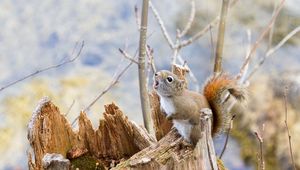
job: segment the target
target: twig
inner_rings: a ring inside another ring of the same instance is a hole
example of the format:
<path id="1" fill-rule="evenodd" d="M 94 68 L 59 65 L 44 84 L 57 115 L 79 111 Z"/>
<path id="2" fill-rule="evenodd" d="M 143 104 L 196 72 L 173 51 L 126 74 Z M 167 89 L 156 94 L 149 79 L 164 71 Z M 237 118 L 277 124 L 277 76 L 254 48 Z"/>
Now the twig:
<path id="1" fill-rule="evenodd" d="M 166 30 L 166 29 L 163 22 L 156 9 L 153 5 L 151 1 L 149 1 L 149 4 L 150 8 L 152 11 L 154 15 L 154 16 L 157 20 L 160 27 L 162 31 L 163 35 L 167 41 L 171 49 L 175 48 L 174 47 L 174 45 L 167 31 Z"/>
<path id="2" fill-rule="evenodd" d="M 211 27 L 210 27 L 209 31 L 210 29 L 210 43 L 211 55 L 210 59 L 211 57 L 210 62 L 210 64 L 212 64 L 212 60 L 214 57 L 214 53 L 215 49 L 214 44 L 213 35 Z"/>
<path id="3" fill-rule="evenodd" d="M 179 52 L 181 49 L 182 48 L 178 47 L 178 45 L 180 42 L 180 36 L 179 38 L 180 34 L 180 30 L 178 28 L 177 31 L 175 43 L 175 46 L 177 47 L 173 48 L 173 53 L 172 60 L 171 64 L 174 65 L 176 64 L 177 58 L 179 54 Z"/>
<path id="4" fill-rule="evenodd" d="M 134 60 L 136 59 L 131 58 L 129 54 L 125 51 L 119 48 L 119 51 L 123 56 L 124 57 L 132 62 L 136 64 L 138 64 L 138 61 Z"/>
<path id="5" fill-rule="evenodd" d="M 287 41 L 300 31 L 300 26 L 299 26 L 296 28 L 288 34 L 274 47 L 268 50 L 266 54 L 260 61 L 260 62 L 255 65 L 253 69 L 250 73 L 248 77 L 247 78 L 248 81 L 253 75 L 263 64 L 267 58 L 268 58 L 284 45 Z"/>
<path id="6" fill-rule="evenodd" d="M 168 33 L 160 16 L 156 9 L 150 1 L 149 3 L 150 7 L 152 10 L 157 21 L 158 22 L 162 32 L 170 47 L 173 51 L 172 62 L 172 64 L 176 64 L 176 59 L 178 59 L 181 65 L 182 63 L 182 66 L 185 62 L 182 58 L 180 54 L 179 53 L 179 49 L 180 51 L 181 47 L 182 46 L 178 45 L 182 43 L 179 40 L 179 31 L 177 31 L 176 41 L 176 45 L 175 46 L 173 42 L 170 38 L 169 33 Z M 192 69 L 191 71 L 186 63 L 186 67 L 190 70 L 189 73 L 190 76 L 193 82 L 195 82 L 197 90 L 198 92 L 199 88 L 198 81 L 192 71 Z M 236 1 L 238 0 L 234 0 Z"/>
<path id="7" fill-rule="evenodd" d="M 219 14 L 216 18 L 215 18 L 207 25 L 200 31 L 190 38 L 181 42 L 182 43 L 178 44 L 177 48 L 181 48 L 186 46 L 192 43 L 197 40 L 201 37 L 213 27 L 217 24 L 220 18 Z M 232 0 L 232 3 L 231 1 L 229 7 L 231 7 L 235 5 L 238 0 Z"/>
<path id="8" fill-rule="evenodd" d="M 219 17 L 217 17 L 207 25 L 200 31 L 194 35 L 190 38 L 181 42 L 176 48 L 181 48 L 191 44 L 192 43 L 197 40 L 210 30 L 210 28 L 214 26 L 218 23 L 219 19 Z"/>
<path id="9" fill-rule="evenodd" d="M 156 73 L 156 67 L 154 61 L 153 53 L 154 53 L 153 49 L 148 45 L 147 46 L 147 54 L 149 61 L 149 63 L 151 67 L 152 72 L 155 73 Z"/>
<path id="10" fill-rule="evenodd" d="M 24 77 L 7 84 L 7 85 L 4 86 L 0 88 L 0 92 L 9 87 L 20 82 L 41 73 L 52 69 L 57 68 L 66 64 L 73 62 L 78 58 L 79 58 L 80 55 L 84 46 L 84 42 L 83 40 L 80 48 L 76 56 L 60 63 L 55 65 L 49 66 L 45 68 L 38 70 L 25 76 Z M 77 42 L 74 48 L 71 57 L 73 54 L 73 53 L 77 46 Z"/>
<path id="11" fill-rule="evenodd" d="M 190 68 L 185 60 L 182 60 L 184 59 L 180 56 L 182 55 L 178 55 L 178 59 L 181 65 L 185 65 L 185 67 L 189 70 L 188 73 L 191 79 L 194 83 L 196 88 L 196 91 L 199 91 L 200 89 L 199 82 L 195 75 Z"/>
<path id="12" fill-rule="evenodd" d="M 288 114 L 287 105 L 287 94 L 288 88 L 286 85 L 284 92 L 284 98 L 285 114 L 285 125 L 288 137 L 289 144 L 289 148 L 291 159 L 293 166 L 294 170 L 296 170 L 296 165 L 295 165 L 293 153 L 291 141 L 291 137 L 290 132 L 288 126 L 288 121 L 287 112 Z"/>
<path id="13" fill-rule="evenodd" d="M 135 14 L 136 24 L 138 28 L 139 31 L 140 29 L 140 21 L 138 13 L 138 8 L 135 4 L 134 10 Z"/>
<path id="14" fill-rule="evenodd" d="M 176 64 L 177 56 L 178 58 L 179 49 L 177 48 L 176 47 L 173 51 L 172 61 L 172 65 L 175 65 Z M 176 40 L 177 42 L 179 41 L 177 40 Z"/>
<path id="15" fill-rule="evenodd" d="M 84 109 L 82 110 L 85 112 L 89 110 L 101 97 L 105 94 L 115 85 L 119 82 L 119 80 L 121 77 L 128 69 L 133 63 L 133 61 L 131 61 L 119 72 L 118 73 L 119 69 L 119 66 L 115 72 L 112 80 L 104 90 L 98 94 L 96 98 Z M 72 128 L 78 119 L 80 117 L 78 116 L 77 116 L 73 121 L 71 124 Z M 135 58 L 137 53 L 136 53 L 134 58 Z M 121 51 L 120 52 L 124 55 Z M 131 56 L 130 58 L 132 58 Z"/>
<path id="16" fill-rule="evenodd" d="M 217 40 L 216 51 L 215 60 L 214 69 L 214 73 L 218 73 L 222 71 L 222 58 L 224 43 L 225 28 L 226 24 L 226 20 L 229 3 L 229 0 L 223 0 L 222 3 L 221 16 L 219 24 L 219 27 Z"/>
<path id="17" fill-rule="evenodd" d="M 118 73 L 119 69 L 118 67 L 116 71 L 114 74 L 113 79 L 107 87 L 100 93 L 98 95 L 83 111 L 85 112 L 89 110 L 102 96 L 106 93 L 115 85 L 116 85 L 121 77 L 128 69 L 133 63 L 133 61 L 131 61 L 119 72 Z M 125 53 L 126 52 L 122 50 L 120 51 L 120 52 L 124 55 Z M 72 125 L 72 127 L 74 123 L 78 118 L 78 117 L 73 121 Z M 131 58 L 133 57 L 128 56 Z M 124 53 L 121 52 L 122 51 L 124 52 Z"/>
<path id="18" fill-rule="evenodd" d="M 258 140 L 260 145 L 260 169 L 263 170 L 265 169 L 264 161 L 263 154 L 263 138 L 259 133 L 255 131 L 254 133 Z"/>
<path id="19" fill-rule="evenodd" d="M 275 21 L 273 23 L 269 33 L 268 46 L 267 50 L 269 50 L 272 46 L 273 37 L 275 25 L 276 18 Z M 272 18 L 274 16 L 276 9 L 276 1 L 274 1 L 273 4 L 273 9 Z"/>
<path id="20" fill-rule="evenodd" d="M 154 75 L 155 72 L 154 71 L 155 68 L 153 67 L 155 67 L 153 62 L 152 59 L 153 59 L 152 54 L 153 56 L 153 50 L 149 47 L 151 46 L 147 45 L 146 50 L 147 62 L 147 66 L 146 64 L 147 69 L 145 70 L 147 70 L 146 77 L 147 86 L 149 85 L 149 81 L 150 75 L 151 69 Z"/>
<path id="21" fill-rule="evenodd" d="M 66 117 L 67 116 L 74 105 L 75 104 L 75 100 L 73 100 L 67 111 L 64 116 Z"/>
<path id="22" fill-rule="evenodd" d="M 241 78 L 244 73 L 246 67 L 250 61 L 250 60 L 257 48 L 260 43 L 270 30 L 271 29 L 273 24 L 275 20 L 279 14 L 284 4 L 285 0 L 281 0 L 280 4 L 279 5 L 276 9 L 275 12 L 267 26 L 260 35 L 259 37 L 253 45 L 249 54 L 248 55 L 247 59 L 244 62 L 241 68 L 240 67 L 240 71 L 236 78 L 239 79 Z"/>
<path id="23" fill-rule="evenodd" d="M 151 116 L 150 102 L 148 92 L 146 74 L 145 66 L 146 46 L 147 33 L 148 15 L 149 0 L 143 0 L 142 8 L 141 23 L 140 33 L 139 48 L 138 69 L 139 77 L 140 97 L 141 104 L 142 108 L 143 117 L 144 125 L 147 130 L 150 134 L 154 133 L 152 121 Z"/>
<path id="24" fill-rule="evenodd" d="M 249 28 L 247 31 L 247 43 L 248 41 L 246 52 L 245 59 L 246 61 L 249 57 L 249 54 L 251 50 L 251 31 Z M 250 62 L 249 64 L 248 62 L 245 68 L 245 70 L 241 76 L 240 80 L 239 81 L 240 84 L 244 84 L 248 81 L 246 81 L 246 77 L 249 67 Z"/>
<path id="25" fill-rule="evenodd" d="M 271 55 L 276 51 L 283 45 L 292 37 L 297 33 L 300 31 L 300 26 L 299 26 L 292 31 L 279 42 L 276 46 L 272 48 L 267 52 L 266 56 L 270 56 Z"/>
<path id="26" fill-rule="evenodd" d="M 231 129 L 233 128 L 233 121 L 236 115 L 234 114 L 231 119 L 230 121 L 230 125 L 227 132 L 226 137 L 226 139 L 221 153 L 219 157 L 219 159 L 221 159 L 227 147 L 229 137 Z"/>
<path id="27" fill-rule="evenodd" d="M 190 0 L 191 6 L 191 10 L 189 19 L 187 23 L 182 32 L 178 34 L 179 39 L 180 38 L 187 34 L 187 33 L 190 29 L 194 21 L 196 12 L 195 4 L 195 0 Z"/>

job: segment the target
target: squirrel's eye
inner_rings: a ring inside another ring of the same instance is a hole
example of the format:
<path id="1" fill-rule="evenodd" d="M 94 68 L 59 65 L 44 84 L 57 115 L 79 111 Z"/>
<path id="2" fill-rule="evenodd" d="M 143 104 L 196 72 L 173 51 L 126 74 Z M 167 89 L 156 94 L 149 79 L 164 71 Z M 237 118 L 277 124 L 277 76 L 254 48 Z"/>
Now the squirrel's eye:
<path id="1" fill-rule="evenodd" d="M 155 74 L 154 73 L 155 77 L 159 75 L 156 73 Z"/>
<path id="2" fill-rule="evenodd" d="M 172 76 L 168 76 L 167 79 L 167 80 L 170 84 L 173 80 L 173 77 Z"/>

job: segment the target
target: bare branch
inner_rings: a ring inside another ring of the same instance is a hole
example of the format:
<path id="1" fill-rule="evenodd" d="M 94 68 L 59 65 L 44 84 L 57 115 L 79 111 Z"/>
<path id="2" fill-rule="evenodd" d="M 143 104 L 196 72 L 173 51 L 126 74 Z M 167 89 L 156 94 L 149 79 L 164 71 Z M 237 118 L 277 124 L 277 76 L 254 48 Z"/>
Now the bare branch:
<path id="1" fill-rule="evenodd" d="M 69 63 L 73 62 L 78 58 L 79 58 L 80 55 L 84 46 L 84 42 L 83 40 L 80 48 L 76 56 L 74 56 L 74 57 L 60 63 L 55 65 L 49 66 L 45 68 L 38 70 L 23 77 L 19 79 L 9 83 L 6 85 L 0 88 L 0 92 L 7 88 L 20 82 L 22 82 L 22 81 L 37 75 L 38 74 L 42 73 L 49 70 L 60 67 Z M 71 57 L 73 54 L 73 53 L 77 46 L 77 42 L 74 48 Z"/>
<path id="2" fill-rule="evenodd" d="M 260 169 L 263 170 L 265 169 L 264 159 L 263 154 L 263 138 L 259 133 L 255 131 L 254 133 L 258 140 L 260 145 Z"/>
<path id="3" fill-rule="evenodd" d="M 140 21 L 138 13 L 138 7 L 135 5 L 134 11 L 135 13 L 136 24 L 138 28 L 139 31 L 140 29 Z"/>
<path id="4" fill-rule="evenodd" d="M 153 59 L 153 48 L 152 50 L 148 44 L 146 48 L 147 64 L 147 68 L 146 81 L 147 83 L 145 84 L 149 85 L 149 81 L 150 75 L 151 69 L 153 74 L 157 71 L 156 70 L 155 65 Z"/>
<path id="5" fill-rule="evenodd" d="M 184 62 L 186 66 L 190 71 L 189 72 L 189 74 L 192 80 L 193 81 L 195 82 L 197 91 L 199 90 L 199 86 L 198 81 L 193 73 L 189 68 L 187 64 L 185 62 L 180 55 L 179 52 L 182 47 L 184 47 L 185 46 L 180 46 L 179 35 L 179 31 L 177 31 L 176 41 L 176 45 L 174 45 L 174 43 L 171 39 L 168 32 L 167 31 L 164 25 L 164 23 L 161 18 L 159 14 L 156 9 L 151 2 L 149 2 L 150 8 L 151 8 L 153 12 L 155 17 L 159 24 L 162 32 L 169 45 L 172 50 L 173 48 L 172 64 L 176 64 L 176 61 L 177 57 L 179 61 L 183 66 Z M 235 0 L 236 3 L 237 0 Z M 190 43 L 192 43 L 191 41 Z"/>
<path id="6" fill-rule="evenodd" d="M 195 1 L 196 0 L 190 0 L 191 6 L 191 10 L 189 19 L 187 23 L 182 32 L 178 34 L 179 39 L 180 38 L 187 34 L 187 33 L 190 29 L 194 21 L 196 12 Z"/>
<path id="7" fill-rule="evenodd" d="M 226 24 L 226 20 L 229 3 L 229 0 L 223 0 L 222 2 L 221 17 L 219 24 L 219 27 L 217 40 L 216 51 L 215 60 L 214 69 L 214 73 L 218 73 L 222 71 L 222 58 L 224 42 L 225 28 Z"/>
<path id="8" fill-rule="evenodd" d="M 227 147 L 229 137 L 231 129 L 233 128 L 233 121 L 236 115 L 234 114 L 231 119 L 230 122 L 230 123 L 227 133 L 226 132 L 226 137 L 224 145 L 221 153 L 219 157 L 219 159 L 221 159 Z"/>
<path id="9" fill-rule="evenodd" d="M 112 80 L 104 90 L 98 94 L 94 100 L 83 110 L 85 112 L 89 110 L 97 101 L 113 87 L 119 82 L 119 80 L 122 76 L 129 68 L 133 63 L 133 61 L 130 61 L 120 72 L 119 70 L 119 66 L 115 72 Z M 79 117 L 78 115 L 73 121 L 71 124 L 72 128 L 74 126 Z M 136 57 L 137 53 L 136 53 L 134 58 L 133 59 Z M 131 58 L 133 57 L 128 56 Z M 124 52 L 123 49 L 122 51 Z M 122 53 L 121 50 L 120 52 Z"/>
<path id="10" fill-rule="evenodd" d="M 73 100 L 66 113 L 65 112 L 65 116 L 67 116 L 71 110 L 75 103 L 75 100 Z"/>
<path id="11" fill-rule="evenodd" d="M 159 25 L 162 31 L 163 35 L 167 41 L 171 49 L 175 48 L 174 47 L 174 45 L 167 31 L 166 30 L 164 23 L 163 23 L 161 18 L 156 9 L 153 5 L 151 1 L 149 1 L 149 4 L 150 8 L 152 11 L 154 15 L 154 16 L 158 22 Z"/>
<path id="12" fill-rule="evenodd" d="M 288 88 L 286 85 L 284 92 L 284 98 L 285 114 L 285 125 L 288 137 L 289 144 L 289 148 L 291 159 L 293 166 L 294 170 L 296 170 L 296 166 L 294 160 L 293 152 L 292 148 L 291 137 L 290 132 L 288 126 L 288 121 L 287 112 L 288 114 L 287 105 L 287 96 Z"/>
<path id="13" fill-rule="evenodd" d="M 259 63 L 256 64 L 251 72 L 247 78 L 248 81 L 253 75 L 263 64 L 267 58 L 268 58 L 284 45 L 287 41 L 300 31 L 300 26 L 299 26 L 296 28 L 287 35 L 274 47 L 268 50 L 265 56 L 261 59 Z"/>
<path id="14" fill-rule="evenodd" d="M 251 49 L 250 53 L 249 53 L 247 58 L 243 64 L 238 75 L 235 77 L 238 79 L 240 79 L 242 76 L 244 72 L 246 67 L 250 61 L 250 60 L 257 48 L 260 43 L 270 30 L 271 29 L 273 24 L 280 12 L 284 4 L 285 0 L 281 0 L 281 1 L 278 7 L 276 8 L 275 13 L 271 19 L 267 26 L 260 35 L 259 37 L 253 45 Z"/>
<path id="15" fill-rule="evenodd" d="M 274 47 L 269 50 L 268 51 L 266 55 L 267 57 L 271 55 L 275 52 L 283 45 L 292 37 L 297 33 L 300 31 L 300 26 L 299 26 L 292 31 L 286 36 Z"/>
<path id="16" fill-rule="evenodd" d="M 207 32 L 211 29 L 209 28 L 211 28 L 217 24 L 219 20 L 219 17 L 217 17 L 207 25 L 200 31 L 194 35 L 190 38 L 181 42 L 176 48 L 181 48 L 191 44 L 192 43 L 197 40 L 201 37 Z"/>
<path id="17" fill-rule="evenodd" d="M 171 64 L 172 62 L 172 65 L 174 65 L 176 64 L 176 62 L 179 52 L 180 49 L 176 48 L 173 50 L 172 60 Z M 178 40 L 177 39 L 177 41 L 178 41 Z"/>
<path id="18" fill-rule="evenodd" d="M 185 60 L 182 60 L 184 59 L 180 56 L 182 55 L 178 55 L 178 59 L 181 65 L 185 65 L 185 66 L 189 71 L 188 73 L 192 81 L 194 82 L 196 87 L 196 91 L 200 91 L 199 82 L 196 77 L 195 75 L 190 68 Z"/>
<path id="19" fill-rule="evenodd" d="M 125 51 L 119 48 L 119 52 L 127 59 L 136 64 L 138 64 L 138 61 L 134 60 L 136 59 L 131 58 L 129 54 Z"/>
<path id="20" fill-rule="evenodd" d="M 140 97 L 140 98 L 142 109 L 144 124 L 145 127 L 150 134 L 154 133 L 152 121 L 151 116 L 150 102 L 148 92 L 146 74 L 145 64 L 146 48 L 147 33 L 148 17 L 149 0 L 143 0 L 142 8 L 141 23 L 140 33 L 139 48 L 138 69 L 139 77 Z"/>
<path id="21" fill-rule="evenodd" d="M 156 67 L 154 61 L 153 53 L 154 53 L 153 49 L 148 45 L 147 46 L 147 52 L 146 50 L 149 61 L 149 63 L 151 67 L 152 72 L 155 73 L 156 73 Z"/>
<path id="22" fill-rule="evenodd" d="M 192 43 L 197 40 L 201 37 L 213 27 L 217 24 L 220 18 L 220 16 L 218 16 L 214 19 L 200 31 L 190 38 L 181 42 L 176 48 L 181 48 L 186 46 Z M 230 3 L 229 7 L 231 7 L 235 5 L 238 0 L 232 0 Z"/>
<path id="23" fill-rule="evenodd" d="M 247 44 L 248 42 L 246 52 L 245 59 L 246 61 L 249 57 L 249 54 L 251 50 L 251 31 L 249 28 L 247 31 Z M 239 81 L 240 84 L 242 84 L 246 82 L 245 79 L 246 81 L 246 76 L 248 71 L 249 65 L 249 64 L 248 62 L 245 68 L 245 70 L 241 76 L 240 80 Z"/>
<path id="24" fill-rule="evenodd" d="M 210 65 L 212 62 L 213 57 L 214 59 L 215 45 L 214 47 L 213 33 L 211 28 L 209 29 L 210 31 L 210 47 L 211 51 L 210 49 L 211 53 L 210 60 Z"/>
<path id="25" fill-rule="evenodd" d="M 110 83 L 102 92 L 98 94 L 96 98 L 83 110 L 85 112 L 89 110 L 101 97 L 105 94 L 115 85 L 119 82 L 119 80 L 121 77 L 128 69 L 128 68 L 135 62 L 131 61 L 120 71 L 119 70 L 119 66 L 117 69 L 115 73 L 114 74 L 113 79 Z M 78 118 L 78 117 L 72 122 L 72 127 L 73 125 Z M 124 53 L 126 52 L 122 50 Z M 131 58 L 133 57 L 128 56 Z M 133 60 L 135 58 L 134 56 Z M 120 52 L 122 53 L 121 50 Z"/>
<path id="26" fill-rule="evenodd" d="M 268 46 L 268 51 L 272 46 L 273 37 L 275 25 L 276 18 L 275 21 L 273 23 L 269 33 Z M 276 10 L 276 5 L 277 1 L 274 1 L 273 4 L 273 9 L 272 18 L 275 14 Z"/>

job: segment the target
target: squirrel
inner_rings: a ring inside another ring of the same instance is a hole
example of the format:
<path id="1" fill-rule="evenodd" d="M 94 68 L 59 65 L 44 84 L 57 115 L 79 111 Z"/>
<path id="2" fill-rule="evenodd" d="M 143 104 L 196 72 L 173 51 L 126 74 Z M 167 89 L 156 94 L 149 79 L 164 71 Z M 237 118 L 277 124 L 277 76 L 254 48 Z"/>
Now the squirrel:
<path id="1" fill-rule="evenodd" d="M 160 71 L 155 73 L 153 87 L 159 96 L 161 108 L 165 111 L 168 120 L 172 120 L 174 126 L 182 137 L 188 142 L 195 146 L 201 137 L 200 113 L 204 110 L 211 109 L 213 119 L 212 122 L 212 136 L 214 136 L 222 131 L 227 123 L 230 119 L 224 105 L 224 92 L 226 91 L 238 101 L 243 101 L 246 97 L 245 89 L 239 86 L 236 79 L 232 78 L 226 74 L 220 73 L 222 74 L 215 75 L 208 79 L 204 86 L 203 94 L 185 89 L 185 81 L 180 79 L 176 75 L 169 71 L 165 70 Z"/>

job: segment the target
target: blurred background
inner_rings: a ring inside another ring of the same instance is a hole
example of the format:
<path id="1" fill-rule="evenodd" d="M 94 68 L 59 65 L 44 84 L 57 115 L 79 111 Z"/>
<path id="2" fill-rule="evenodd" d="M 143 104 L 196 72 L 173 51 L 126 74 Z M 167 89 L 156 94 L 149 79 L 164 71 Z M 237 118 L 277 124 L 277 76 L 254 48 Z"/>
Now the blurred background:
<path id="1" fill-rule="evenodd" d="M 119 67 L 124 67 L 128 61 L 119 53 L 118 48 L 122 48 L 132 55 L 137 51 L 139 37 L 134 10 L 134 6 L 141 7 L 141 0 L 117 0 L 111 1 L 97 0 L 32 0 L 28 1 L 16 0 L 0 0 L 0 73 L 0 88 L 8 83 L 21 78 L 33 72 L 69 59 L 76 42 L 86 41 L 80 57 L 76 61 L 58 68 L 43 73 L 12 86 L 0 92 L 0 169 L 8 170 L 19 169 L 27 169 L 27 157 L 26 153 L 29 148 L 29 144 L 27 140 L 27 125 L 38 102 L 44 96 L 49 96 L 54 103 L 59 107 L 62 113 L 66 113 L 73 104 L 67 117 L 71 123 L 76 117 L 110 82 L 114 73 Z M 253 134 L 254 130 L 263 133 L 265 141 L 265 149 L 266 169 L 291 169 L 291 163 L 288 150 L 288 140 L 284 125 L 284 109 L 283 92 L 285 84 L 289 86 L 288 98 L 289 122 L 296 165 L 300 168 L 300 125 L 299 121 L 300 83 L 300 36 L 298 33 L 269 58 L 250 80 L 249 101 L 248 107 L 241 114 L 237 115 L 227 149 L 223 158 L 226 166 L 230 169 L 257 169 L 257 162 L 258 142 Z M 251 40 L 253 44 L 271 18 L 274 7 L 280 1 L 272 0 L 250 0 L 238 2 L 228 13 L 224 51 L 224 69 L 231 74 L 237 74 L 246 54 L 248 42 L 247 30 L 251 31 Z M 138 86 L 137 65 L 132 65 L 117 85 L 100 99 L 89 111 L 88 115 L 96 128 L 103 111 L 103 105 L 114 101 L 128 115 L 129 119 L 142 125 Z M 210 42 L 216 43 L 217 29 L 213 28 L 197 41 L 181 51 L 181 55 L 191 68 L 198 80 L 200 86 L 212 72 L 214 45 Z M 190 13 L 190 4 L 188 0 L 168 0 L 162 1 L 152 0 L 161 16 L 172 39 L 176 37 L 176 28 L 183 28 L 187 21 Z M 170 69 L 172 52 L 164 38 L 156 21 L 151 11 L 149 10 L 148 44 L 154 49 L 154 60 L 158 69 Z M 276 45 L 281 39 L 300 24 L 300 0 L 287 0 L 275 23 L 272 46 Z M 191 29 L 185 37 L 189 38 L 204 27 L 220 13 L 221 1 L 196 0 L 196 17 Z M 256 54 L 250 64 L 249 71 L 258 63 L 268 49 L 268 36 L 259 46 Z M 215 139 L 217 154 L 221 152 L 225 137 L 221 135 Z M 195 90 L 195 84 L 191 83 L 190 88 Z M 261 131 L 264 123 L 265 129 Z"/>

